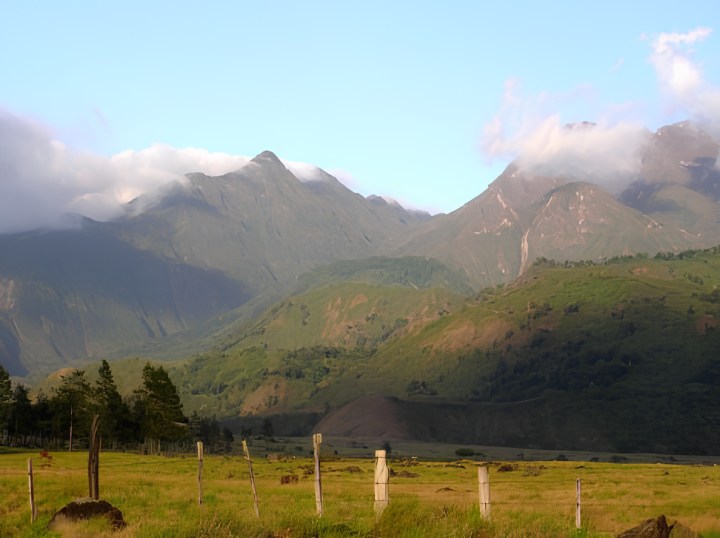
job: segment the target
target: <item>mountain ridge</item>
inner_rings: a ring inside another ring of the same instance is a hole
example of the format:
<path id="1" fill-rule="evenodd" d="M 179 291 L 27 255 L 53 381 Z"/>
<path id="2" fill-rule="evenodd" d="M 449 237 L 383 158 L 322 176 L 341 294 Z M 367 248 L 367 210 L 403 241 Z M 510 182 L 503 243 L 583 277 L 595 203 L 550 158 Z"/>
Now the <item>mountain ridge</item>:
<path id="1" fill-rule="evenodd" d="M 182 182 L 166 186 L 160 194 L 133 200 L 124 217 L 101 223 L 82 218 L 74 229 L 46 232 L 57 244 L 51 250 L 21 234 L 0 236 L 0 335 L 3 342 L 0 358 L 16 374 L 66 365 L 103 353 L 122 354 L 122 347 L 112 342 L 128 342 L 127 349 L 165 356 L 160 350 L 172 340 L 173 353 L 182 353 L 182 341 L 207 341 L 245 322 L 292 291 L 301 275 L 340 262 L 363 265 L 362 259 L 411 257 L 430 270 L 437 262 L 446 269 L 441 285 L 475 290 L 514 282 L 539 257 L 567 260 L 598 260 L 640 252 L 677 252 L 720 244 L 720 214 L 716 201 L 720 193 L 720 173 L 715 166 L 719 145 L 709 134 L 686 122 L 658 129 L 644 151 L 641 169 L 631 186 L 616 196 L 578 178 L 536 175 L 516 162 L 510 164 L 486 190 L 455 211 L 430 217 L 376 197 L 359 195 L 319 168 L 298 178 L 271 150 L 262 152 L 236 171 L 214 177 L 199 173 L 188 174 Z M 147 294 L 147 283 L 158 279 L 150 273 L 143 274 L 142 264 L 180 279 L 155 288 L 169 290 L 156 296 L 153 316 L 140 298 Z M 43 301 L 19 294 L 42 267 L 52 267 L 56 274 L 42 286 Z M 177 301 L 193 286 L 187 279 L 192 272 L 207 287 L 197 308 L 185 301 L 178 315 Z M 73 282 L 72 270 L 97 266 L 97 253 L 114 262 L 94 271 L 79 272 L 86 277 L 74 283 L 72 293 L 62 289 L 62 281 Z M 69 323 L 62 339 L 47 323 L 57 315 Z M 120 282 L 126 287 L 124 293 L 109 292 Z M 84 300 L 91 315 L 77 313 Z M 382 281 L 381 269 L 366 273 Z M 24 269 L 13 265 L 13 260 L 26 260 Z M 31 346 L 25 334 L 36 335 Z M 133 307 L 123 297 L 136 298 Z M 225 300 L 210 300 L 219 293 Z"/>

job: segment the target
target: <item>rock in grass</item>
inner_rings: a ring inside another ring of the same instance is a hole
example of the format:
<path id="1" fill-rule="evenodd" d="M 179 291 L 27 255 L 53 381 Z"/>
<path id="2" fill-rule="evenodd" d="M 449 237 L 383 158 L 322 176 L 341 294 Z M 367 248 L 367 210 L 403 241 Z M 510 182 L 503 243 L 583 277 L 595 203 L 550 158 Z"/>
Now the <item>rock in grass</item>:
<path id="1" fill-rule="evenodd" d="M 666 516 L 662 515 L 655 519 L 649 519 L 634 528 L 627 530 L 617 535 L 617 538 L 669 538 L 674 525 L 667 526 Z"/>
<path id="2" fill-rule="evenodd" d="M 76 521 L 101 516 L 106 517 L 112 525 L 113 529 L 118 530 L 126 527 L 126 523 L 123 518 L 122 512 L 108 502 L 103 500 L 95 500 L 87 497 L 83 498 L 75 499 L 62 508 L 54 515 L 49 524 L 49 528 L 52 529 L 54 524 L 62 521 Z"/>

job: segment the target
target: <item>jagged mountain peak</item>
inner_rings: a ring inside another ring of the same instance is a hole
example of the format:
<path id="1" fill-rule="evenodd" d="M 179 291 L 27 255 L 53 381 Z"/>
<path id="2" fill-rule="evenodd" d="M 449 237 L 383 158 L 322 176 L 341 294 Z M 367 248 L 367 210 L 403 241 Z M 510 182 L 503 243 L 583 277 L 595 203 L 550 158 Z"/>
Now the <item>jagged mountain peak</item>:
<path id="1" fill-rule="evenodd" d="M 14 242 L 6 241 L 0 264 L 0 287 L 8 298 L 11 285 L 13 305 L 20 305 L 19 290 L 38 286 L 35 297 L 60 297 L 60 301 L 73 305 L 81 294 L 94 306 L 110 300 L 117 315 L 118 334 L 102 331 L 107 325 L 97 309 L 68 311 L 74 329 L 66 331 L 57 319 L 58 331 L 49 336 L 30 302 L 25 319 L 0 308 L 0 338 L 7 346 L 25 334 L 35 335 L 37 342 L 25 341 L 28 366 L 42 353 L 47 364 L 63 364 L 68 356 L 83 356 L 126 338 L 143 339 L 142 334 L 172 334 L 192 325 L 203 315 L 218 315 L 251 297 L 258 302 L 293 285 L 299 275 L 325 264 L 377 255 L 433 257 L 460 273 L 476 288 L 511 282 L 539 256 L 561 260 L 594 259 L 629 252 L 668 252 L 708 246 L 720 243 L 720 205 L 720 171 L 715 165 L 720 145 L 708 134 L 689 121 L 661 128 L 651 139 L 646 152 L 643 173 L 632 188 L 616 199 L 600 184 L 572 182 L 589 175 L 542 175 L 513 163 L 483 192 L 453 213 L 434 216 L 406 209 L 385 197 L 359 195 L 313 164 L 283 160 L 271 151 L 263 151 L 238 170 L 224 175 L 188 174 L 185 181 L 169 184 L 154 197 L 148 195 L 129 204 L 126 217 L 92 227 L 101 237 L 80 255 L 64 249 L 64 265 L 47 257 L 36 244 L 22 248 L 39 249 L 17 270 L 22 253 Z M 196 299 L 178 286 L 152 298 L 157 304 L 148 307 L 142 271 L 132 266 L 137 276 L 122 290 L 114 282 L 108 287 L 106 274 L 88 276 L 77 291 L 64 286 L 63 279 L 73 284 L 70 259 L 92 257 L 96 243 L 110 245 L 117 266 L 130 268 L 133 260 L 155 259 L 156 274 L 175 271 L 179 276 L 170 282 L 184 287 L 194 277 L 206 282 L 210 299 L 234 289 L 235 302 L 209 301 L 200 313 L 191 303 Z M 29 281 L 36 262 L 61 269 L 39 284 Z M 173 301 L 187 305 L 178 316 L 172 317 Z M 586 122 L 567 127 L 573 129 L 594 129 Z M 86 351 L 84 347 L 95 332 L 101 335 Z M 51 339 L 61 334 L 71 335 L 61 342 Z"/>
<path id="2" fill-rule="evenodd" d="M 486 194 L 492 194 L 496 199 L 499 195 L 507 204 L 516 209 L 528 206 L 541 199 L 550 190 L 569 181 L 568 179 L 542 175 L 534 174 L 520 167 L 517 163 L 514 162 L 507 166 L 501 175 L 491 183 L 485 193 L 476 198 L 478 200 Z M 473 205 L 472 201 L 466 205 Z"/>
<path id="3" fill-rule="evenodd" d="M 316 165 L 305 162 L 293 161 L 278 157 L 273 151 L 265 150 L 249 162 L 266 167 L 271 166 L 276 169 L 283 168 L 299 181 L 306 184 L 315 183 L 339 183 L 337 179 Z"/>
<path id="4" fill-rule="evenodd" d="M 254 157 L 250 162 L 254 162 L 258 164 L 264 162 L 271 162 L 275 163 L 282 164 L 282 163 L 275 153 L 269 150 L 264 150 L 259 154 Z"/>
<path id="5" fill-rule="evenodd" d="M 238 179 L 244 182 L 248 182 L 256 184 L 261 188 L 274 183 L 281 185 L 287 185 L 290 190 L 294 190 L 294 185 L 299 182 L 297 178 L 283 161 L 273 151 L 265 150 L 253 158 L 244 166 L 238 170 L 222 176 L 217 177 L 230 182 Z M 212 181 L 217 178 L 211 177 Z"/>

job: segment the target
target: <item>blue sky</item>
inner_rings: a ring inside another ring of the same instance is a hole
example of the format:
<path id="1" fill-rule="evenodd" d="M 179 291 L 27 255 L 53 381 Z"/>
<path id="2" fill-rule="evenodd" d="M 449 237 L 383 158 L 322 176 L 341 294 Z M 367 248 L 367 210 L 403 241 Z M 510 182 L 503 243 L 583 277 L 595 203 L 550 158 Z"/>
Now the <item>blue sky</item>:
<path id="1" fill-rule="evenodd" d="M 31 202 L 50 180 L 73 184 L 72 195 L 88 203 L 146 189 L 140 179 L 127 188 L 121 175 L 134 173 L 132 166 L 109 173 L 101 161 L 131 149 L 134 156 L 156 144 L 250 157 L 268 148 L 287 160 L 313 163 L 335 174 L 356 192 L 390 196 L 411 207 L 449 213 L 482 192 L 511 160 L 539 142 L 533 138 L 537 126 L 589 120 L 611 130 L 619 125 L 642 124 L 652 129 L 690 116 L 716 127 L 720 121 L 720 10 L 714 1 L 590 2 L 399 2 L 181 2 L 168 2 L 3 2 L 0 6 L 3 24 L 0 40 L 0 142 L 14 149 L 0 152 L 0 200 L 19 196 L 13 207 Z M 29 146 L 49 141 L 54 153 L 29 166 L 18 161 L 38 153 Z M 94 187 L 93 173 L 115 176 Z M 32 188 L 20 185 L 45 174 Z M 42 170 L 52 167 L 64 167 L 61 175 Z M 64 153 L 58 165 L 57 142 Z M 168 174 L 183 172 L 169 165 Z M 161 180 L 145 178 L 153 186 Z"/>

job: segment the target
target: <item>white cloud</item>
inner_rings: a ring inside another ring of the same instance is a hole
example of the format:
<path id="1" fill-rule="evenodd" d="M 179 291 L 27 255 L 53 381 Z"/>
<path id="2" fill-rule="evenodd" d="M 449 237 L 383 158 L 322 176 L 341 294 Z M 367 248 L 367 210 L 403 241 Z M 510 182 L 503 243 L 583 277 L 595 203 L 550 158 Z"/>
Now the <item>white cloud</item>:
<path id="1" fill-rule="evenodd" d="M 681 96 L 698 89 L 702 83 L 702 76 L 698 67 L 684 51 L 683 46 L 705 39 L 712 31 L 707 28 L 699 28 L 685 34 L 677 33 L 661 33 L 652 45 L 653 52 L 650 59 L 655 68 L 661 84 L 674 95 Z"/>
<path id="2" fill-rule="evenodd" d="M 694 119 L 716 134 L 720 133 L 720 89 L 712 86 L 706 81 L 700 64 L 694 60 L 692 46 L 708 38 L 712 32 L 711 28 L 700 27 L 686 33 L 661 33 L 652 43 L 652 50 L 650 61 L 654 68 L 661 87 L 674 107 L 683 109 Z"/>
<path id="3" fill-rule="evenodd" d="M 321 170 L 316 166 L 308 163 L 296 161 L 291 161 L 283 159 L 280 159 L 284 166 L 296 177 L 302 182 L 315 181 L 321 181 L 325 178 Z"/>
<path id="4" fill-rule="evenodd" d="M 145 192 L 152 191 L 169 182 L 181 180 L 185 174 L 192 172 L 201 172 L 211 176 L 222 175 L 240 169 L 249 162 L 251 158 L 221 153 L 212 153 L 204 149 L 192 148 L 179 149 L 163 144 L 154 144 L 148 148 L 138 151 L 129 150 L 121 152 L 110 157 L 109 162 L 118 179 L 114 196 L 120 203 L 125 203 Z"/>
<path id="5" fill-rule="evenodd" d="M 67 225 L 68 221 L 62 216 L 69 212 L 79 213 L 97 220 L 107 220 L 123 214 L 122 205 L 142 194 L 153 192 L 169 182 L 183 181 L 185 173 L 203 172 L 209 175 L 219 175 L 239 169 L 248 162 L 248 158 L 193 148 L 178 149 L 158 144 L 140 151 L 124 151 L 109 158 L 93 154 L 74 151 L 54 139 L 50 130 L 43 126 L 0 109 L 0 232 L 16 232 L 35 228 Z"/>
<path id="6" fill-rule="evenodd" d="M 531 96 L 522 95 L 518 79 L 509 79 L 505 85 L 500 111 L 484 127 L 481 148 L 488 158 L 516 159 L 519 164 L 532 173 L 566 176 L 598 182 L 611 190 L 618 190 L 639 168 L 639 156 L 648 134 L 640 124 L 623 118 L 637 116 L 638 103 L 605 106 L 604 118 L 616 118 L 615 122 L 600 118 L 593 129 L 567 129 L 556 112 L 592 92 L 592 88 L 580 87 L 565 95 L 544 93 Z M 651 43 L 650 61 L 654 68 L 661 88 L 674 111 L 680 109 L 714 135 L 720 135 L 720 90 L 708 83 L 699 63 L 695 61 L 692 47 L 708 38 L 712 32 L 710 28 L 700 27 L 686 33 L 661 33 Z M 624 62 L 621 58 L 613 67 L 613 71 L 621 68 Z"/>
<path id="7" fill-rule="evenodd" d="M 558 116 L 547 111 L 557 106 L 557 101 L 576 98 L 588 92 L 588 88 L 583 87 L 566 95 L 541 94 L 530 98 L 521 97 L 517 80 L 509 80 L 506 84 L 501 108 L 497 115 L 485 126 L 481 146 L 488 158 L 514 159 L 524 169 L 532 174 L 559 176 L 595 182 L 612 191 L 618 190 L 631 180 L 640 165 L 640 152 L 648 134 L 642 125 L 634 122 L 624 121 L 613 124 L 603 121 L 593 124 L 580 124 L 569 128 Z"/>
<path id="8" fill-rule="evenodd" d="M 157 202 L 163 186 L 176 182 L 185 183 L 185 173 L 201 172 L 211 176 L 219 176 L 239 169 L 250 162 L 251 158 L 195 148 L 178 149 L 164 144 L 155 144 L 143 150 L 127 150 L 108 157 L 75 151 L 54 139 L 52 133 L 47 127 L 12 114 L 0 108 L 0 233 L 21 231 L 45 227 L 65 227 L 78 221 L 66 218 L 67 213 L 75 213 L 99 220 L 109 220 L 125 213 L 123 205 L 142 195 L 147 195 L 132 209 L 136 212 L 145 210 Z M 302 182 L 327 180 L 329 176 L 316 166 L 305 162 L 282 160 L 283 164 Z M 354 183 L 350 175 L 336 169 L 332 174 L 348 187 Z"/>
<path id="9" fill-rule="evenodd" d="M 602 124 L 569 128 L 561 123 L 558 117 L 554 116 L 546 119 L 532 134 L 523 141 L 522 153 L 519 158 L 519 164 L 539 174 L 565 176 L 593 181 L 601 184 L 611 191 L 617 190 L 634 177 L 640 166 L 640 152 L 647 138 L 648 133 L 642 125 L 628 122 L 611 126 Z"/>

